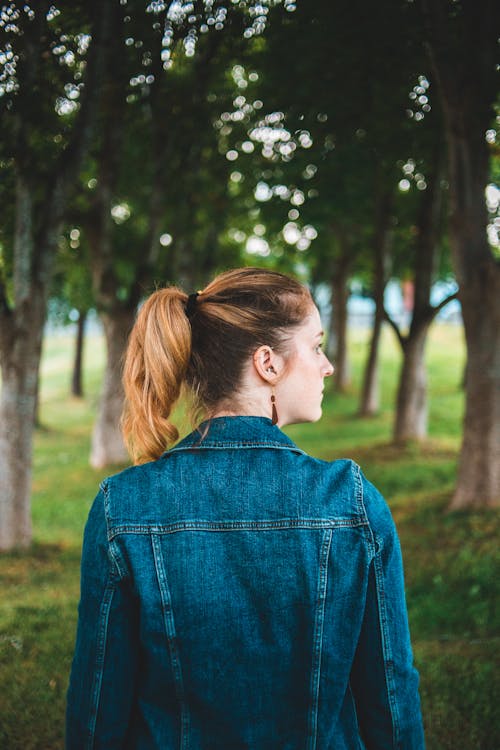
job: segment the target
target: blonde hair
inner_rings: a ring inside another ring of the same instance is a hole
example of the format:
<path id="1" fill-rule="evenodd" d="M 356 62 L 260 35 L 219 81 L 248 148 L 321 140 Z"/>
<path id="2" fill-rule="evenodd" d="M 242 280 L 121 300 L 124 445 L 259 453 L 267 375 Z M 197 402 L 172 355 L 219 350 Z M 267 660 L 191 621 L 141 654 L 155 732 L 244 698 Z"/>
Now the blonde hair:
<path id="1" fill-rule="evenodd" d="M 178 430 L 168 418 L 185 385 L 193 400 L 193 413 L 198 417 L 203 413 L 210 415 L 222 401 L 234 396 L 239 387 L 244 366 L 255 349 L 265 344 L 284 354 L 291 328 L 300 325 L 310 309 L 312 300 L 308 289 L 294 279 L 276 272 L 255 268 L 240 268 L 220 274 L 187 305 L 188 295 L 176 286 L 155 291 L 141 307 L 130 336 L 124 364 L 123 381 L 126 399 L 122 422 L 123 435 L 136 464 L 158 458 L 168 446 L 178 439 Z"/>

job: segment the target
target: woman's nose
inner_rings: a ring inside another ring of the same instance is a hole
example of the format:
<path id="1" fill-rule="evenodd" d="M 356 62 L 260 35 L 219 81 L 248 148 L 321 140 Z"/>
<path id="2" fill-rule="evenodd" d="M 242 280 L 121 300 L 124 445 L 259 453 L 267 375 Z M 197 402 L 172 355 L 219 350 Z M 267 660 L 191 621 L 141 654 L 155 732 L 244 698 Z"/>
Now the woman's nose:
<path id="1" fill-rule="evenodd" d="M 325 354 L 325 358 L 324 377 L 326 377 L 331 376 L 334 372 L 334 367 L 332 363 L 330 361 Z"/>

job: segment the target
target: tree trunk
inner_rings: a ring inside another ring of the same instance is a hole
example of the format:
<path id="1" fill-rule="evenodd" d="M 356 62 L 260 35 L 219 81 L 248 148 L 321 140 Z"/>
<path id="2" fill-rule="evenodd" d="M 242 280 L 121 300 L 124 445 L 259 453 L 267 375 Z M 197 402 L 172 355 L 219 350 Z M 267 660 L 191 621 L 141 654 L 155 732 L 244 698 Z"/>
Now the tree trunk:
<path id="1" fill-rule="evenodd" d="M 467 348 L 466 399 L 463 436 L 456 489 L 450 507 L 456 509 L 487 507 L 500 504 L 500 266 L 489 248 L 486 235 L 487 217 L 484 192 L 490 176 L 489 165 L 490 156 L 484 133 L 495 117 L 494 106 L 498 91 L 497 71 L 499 3 L 489 2 L 463 2 L 448 15 L 442 5 L 422 0 L 429 41 L 428 49 L 436 76 L 445 120 L 449 162 L 450 240 L 454 269 L 459 285 Z"/>
<path id="2" fill-rule="evenodd" d="M 337 332 L 336 320 L 337 316 L 333 292 L 333 285 L 331 285 L 331 291 L 330 295 L 331 303 L 330 316 L 328 321 L 328 325 L 326 347 L 326 354 L 331 361 L 335 363 L 335 372 L 336 370 L 337 351 L 338 347 Z"/>
<path id="3" fill-rule="evenodd" d="M 483 136 L 478 143 L 467 133 L 454 131 L 449 134 L 450 166 L 451 170 L 450 197 L 452 204 L 450 231 L 454 263 L 460 286 L 460 296 L 467 349 L 466 394 L 463 440 L 460 454 L 457 484 L 451 505 L 452 509 L 500 505 L 500 267 L 492 256 L 486 241 L 487 216 L 483 192 L 489 176 L 488 155 Z"/>
<path id="4" fill-rule="evenodd" d="M 403 443 L 412 439 L 421 440 L 427 436 L 428 413 L 427 400 L 427 378 L 425 364 L 425 346 L 427 337 L 428 327 L 421 327 L 418 334 L 406 339 L 404 345 L 404 354 L 397 395 L 397 404 L 394 431 L 394 442 Z"/>
<path id="5" fill-rule="evenodd" d="M 0 549 L 5 550 L 29 545 L 32 535 L 30 513 L 32 442 L 36 405 L 37 381 L 47 301 L 59 232 L 68 198 L 88 147 L 93 123 L 100 71 L 105 47 L 102 43 L 112 3 L 107 1 L 92 6 L 92 43 L 85 68 L 84 87 L 80 108 L 66 147 L 61 151 L 49 173 L 46 158 L 41 169 L 38 161 L 37 148 L 33 148 L 33 121 L 30 116 L 33 93 L 47 79 L 42 60 L 48 53 L 38 54 L 47 37 L 47 13 L 35 13 L 35 21 L 25 28 L 26 42 L 17 67 L 19 86 L 12 114 L 16 146 L 8 157 L 13 161 L 16 177 L 15 227 L 12 240 L 12 300 L 7 293 L 4 274 L 0 274 L 0 354 L 2 373 L 2 390 L 0 400 Z"/>
<path id="6" fill-rule="evenodd" d="M 0 550 L 7 550 L 16 547 L 26 547 L 31 543 L 32 531 L 30 509 L 32 458 L 32 445 L 37 383 L 38 365 L 41 349 L 41 334 L 44 316 L 43 311 L 38 327 L 24 329 L 24 335 L 17 335 L 11 352 L 2 356 L 2 387 L 0 401 Z"/>
<path id="7" fill-rule="evenodd" d="M 98 416 L 93 430 L 90 463 L 95 468 L 102 468 L 108 465 L 128 463 L 129 459 L 123 440 L 120 427 L 120 420 L 123 407 L 124 394 L 121 380 L 123 355 L 135 315 L 135 305 L 131 307 L 121 306 L 101 314 L 105 334 L 107 354 L 105 371 Z"/>
<path id="8" fill-rule="evenodd" d="M 379 346 L 384 318 L 383 301 L 381 306 L 376 302 L 376 306 L 368 356 L 365 366 L 359 412 L 359 417 L 370 417 L 376 415 L 380 408 L 378 365 Z"/>
<path id="9" fill-rule="evenodd" d="M 51 267 L 57 239 L 57 229 L 47 230 L 46 244 L 36 248 L 43 261 L 35 266 L 34 210 L 32 193 L 26 181 L 19 175 L 16 181 L 16 222 L 14 242 L 14 264 L 13 285 L 15 308 L 11 309 L 0 286 L 0 356 L 2 376 L 2 386 L 0 398 L 0 550 L 8 550 L 17 546 L 24 547 L 30 545 L 32 534 L 30 507 L 33 434 L 37 404 L 39 368 Z"/>
<path id="10" fill-rule="evenodd" d="M 471 284 L 461 294 L 467 349 L 466 399 L 463 440 L 461 448 L 457 483 L 450 509 L 459 509 L 500 505 L 500 280 L 498 269 L 492 268 L 491 273 Z"/>
<path id="11" fill-rule="evenodd" d="M 328 348 L 328 354 L 334 361 L 335 370 L 334 381 L 335 390 L 339 392 L 345 392 L 350 384 L 350 367 L 348 358 L 347 337 L 347 306 L 349 295 L 348 287 L 350 264 L 342 261 L 335 261 L 335 269 L 331 282 L 331 313 Z"/>
<path id="12" fill-rule="evenodd" d="M 423 440 L 427 435 L 428 416 L 427 395 L 427 380 L 425 368 L 425 345 L 430 324 L 437 313 L 450 298 L 435 307 L 430 306 L 431 290 L 436 267 L 442 200 L 441 174 L 442 162 L 441 155 L 442 151 L 440 131 L 427 177 L 427 187 L 421 196 L 417 228 L 417 239 L 415 249 L 414 272 L 414 297 L 411 321 L 408 334 L 404 337 L 399 333 L 399 338 L 403 352 L 403 359 L 397 396 L 393 438 L 395 442 L 400 443 L 410 440 Z"/>
<path id="13" fill-rule="evenodd" d="M 77 328 L 75 342 L 75 350 L 71 386 L 71 393 L 73 396 L 81 398 L 83 396 L 82 377 L 83 354 L 83 350 L 85 331 L 85 327 L 87 316 L 87 311 L 79 311 L 79 317 L 77 323 Z"/>
<path id="14" fill-rule="evenodd" d="M 385 318 L 384 297 L 388 276 L 390 234 L 389 230 L 393 195 L 391 190 L 381 190 L 379 199 L 377 203 L 375 220 L 376 224 L 375 234 L 373 239 L 374 261 L 374 290 L 375 312 L 369 351 L 364 371 L 360 403 L 358 414 L 361 418 L 373 416 L 379 411 L 378 354 L 383 322 Z"/>

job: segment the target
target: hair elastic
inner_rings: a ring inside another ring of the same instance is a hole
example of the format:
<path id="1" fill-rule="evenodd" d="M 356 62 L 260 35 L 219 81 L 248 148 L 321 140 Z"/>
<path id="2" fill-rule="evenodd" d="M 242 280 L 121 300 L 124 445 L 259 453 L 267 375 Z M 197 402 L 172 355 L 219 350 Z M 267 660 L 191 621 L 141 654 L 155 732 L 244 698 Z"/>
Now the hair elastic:
<path id="1" fill-rule="evenodd" d="M 186 316 L 190 319 L 195 312 L 197 297 L 199 296 L 199 292 L 195 292 L 188 295 L 188 297 L 185 309 Z"/>

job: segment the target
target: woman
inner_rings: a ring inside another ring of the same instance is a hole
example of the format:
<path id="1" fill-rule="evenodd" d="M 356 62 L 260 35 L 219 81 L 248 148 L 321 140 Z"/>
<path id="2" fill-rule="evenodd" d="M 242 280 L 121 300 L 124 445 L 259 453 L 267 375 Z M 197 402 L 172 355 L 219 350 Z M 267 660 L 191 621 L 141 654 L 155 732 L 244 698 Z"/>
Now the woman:
<path id="1" fill-rule="evenodd" d="M 155 292 L 142 307 L 130 338 L 124 370 L 126 406 L 122 427 L 137 465 L 104 481 L 90 513 L 84 540 L 78 634 L 68 697 L 67 748 L 157 748 L 286 750 L 290 749 L 424 748 L 416 675 L 412 664 L 398 538 L 386 503 L 351 460 L 325 462 L 309 457 L 279 430 L 282 425 L 319 420 L 325 380 L 334 370 L 321 348 L 322 334 L 319 314 L 306 287 L 282 274 L 248 267 L 221 274 L 201 292 L 189 295 L 173 287 Z M 179 437 L 168 416 L 184 387 L 205 420 L 199 428 L 165 452 Z"/>

